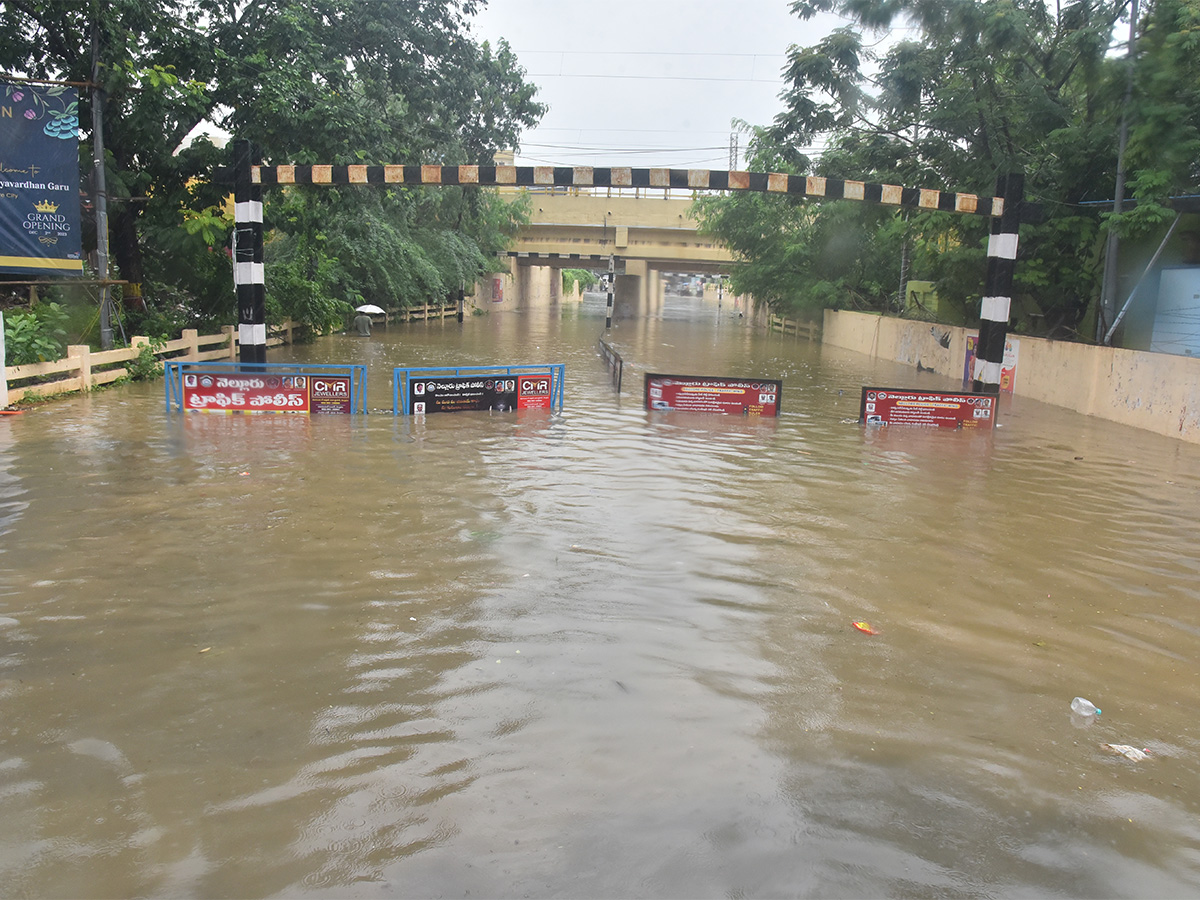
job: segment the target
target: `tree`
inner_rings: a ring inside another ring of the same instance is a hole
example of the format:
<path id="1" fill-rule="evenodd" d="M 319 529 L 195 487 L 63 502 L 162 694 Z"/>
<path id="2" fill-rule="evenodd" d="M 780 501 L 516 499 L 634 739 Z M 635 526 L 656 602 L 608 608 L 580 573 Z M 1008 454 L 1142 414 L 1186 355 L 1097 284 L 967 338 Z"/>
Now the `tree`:
<path id="1" fill-rule="evenodd" d="M 1040 225 L 1023 225 L 1014 304 L 1022 328 L 1060 335 L 1075 334 L 1098 290 L 1101 219 L 1078 204 L 1111 198 L 1115 174 L 1115 141 L 1123 91 L 1123 61 L 1107 56 L 1113 29 L 1127 9 L 1119 0 L 1081 0 L 1052 7 L 1034 0 L 795 0 L 791 9 L 804 19 L 819 11 L 835 11 L 852 21 L 813 47 L 790 49 L 783 111 L 756 137 L 764 157 L 776 159 L 784 171 L 992 194 L 997 177 L 1014 171 L 1026 174 L 1026 197 L 1041 204 L 1047 217 Z M 1143 224 L 1161 219 L 1161 201 L 1169 190 L 1195 185 L 1197 103 L 1195 37 L 1179 23 L 1194 22 L 1197 0 L 1159 0 L 1147 22 L 1159 29 L 1161 47 L 1138 61 L 1141 104 L 1151 95 L 1151 74 L 1158 72 L 1158 106 L 1140 109 L 1130 144 L 1134 188 Z M 873 268 L 886 262 L 897 283 L 874 295 L 871 303 L 881 309 L 893 300 L 903 258 L 913 278 L 928 279 L 976 304 L 983 283 L 986 222 L 974 217 L 892 211 L 880 222 L 878 238 L 864 244 L 857 263 Z M 918 33 L 876 55 L 863 40 L 863 31 L 890 27 L 901 21 Z M 819 232 L 828 217 L 868 222 L 878 212 L 845 213 L 828 204 L 807 206 L 808 229 Z M 725 206 L 754 204 L 753 198 L 734 196 L 707 203 L 707 214 L 719 237 L 725 237 L 715 211 Z M 795 302 L 824 303 L 807 284 L 790 288 Z M 1173 147 L 1165 167 L 1158 149 L 1165 140 Z M 1170 78 L 1185 75 L 1186 88 L 1174 92 Z M 827 148 L 818 155 L 804 150 L 823 141 Z"/>
<path id="2" fill-rule="evenodd" d="M 1170 215 L 1162 203 L 1170 194 L 1195 193 L 1200 183 L 1200 0 L 1157 0 L 1146 15 L 1139 43 L 1141 50 L 1135 70 L 1134 119 L 1129 138 L 1127 162 L 1132 173 L 1133 195 L 1140 200 L 1136 208 L 1113 224 L 1134 233 L 1153 227 Z"/>
<path id="3" fill-rule="evenodd" d="M 212 184 L 211 171 L 229 159 L 208 140 L 189 140 L 201 126 L 255 140 L 269 161 L 303 163 L 488 163 L 498 148 L 516 145 L 521 129 L 535 123 L 543 111 L 508 45 L 479 45 L 471 39 L 467 23 L 479 4 L 470 0 L 96 0 L 91 4 L 65 4 L 51 0 L 13 0 L 0 6 L 0 66 L 34 78 L 84 80 L 90 75 L 92 16 L 98 16 L 107 104 L 105 122 L 113 256 L 124 280 L 152 283 L 161 294 L 183 297 L 195 312 L 227 315 L 232 303 L 230 267 L 223 251 L 227 186 Z M 364 272 L 383 241 L 423 233 L 402 255 L 438 270 L 438 278 L 412 277 L 421 293 L 405 298 L 417 303 L 482 264 L 484 250 L 500 242 L 494 198 L 467 190 L 430 201 L 398 199 L 402 188 L 385 203 L 365 190 L 307 201 L 308 214 L 296 215 L 297 199 L 271 192 L 266 217 L 279 228 L 277 247 L 296 256 L 321 244 L 313 227 L 321 208 L 337 216 L 338 256 L 318 255 L 308 268 L 335 278 L 311 283 L 324 292 L 349 273 Z M 348 222 L 375 222 L 369 248 L 353 242 Z M 458 246 L 450 236 L 430 237 L 438 229 L 458 234 L 474 247 Z M 90 96 L 84 93 L 80 120 L 90 122 Z"/>
<path id="4" fill-rule="evenodd" d="M 778 312 L 808 316 L 824 308 L 876 309 L 885 306 L 899 284 L 898 254 L 901 237 L 891 210 L 851 203 L 816 206 L 790 195 L 749 193 L 701 198 L 696 204 L 703 232 L 718 237 L 733 253 L 751 264 L 733 269 L 730 287 L 735 294 L 749 294 Z M 800 174 L 786 149 L 774 142 L 770 129 L 753 128 L 747 150 L 747 165 L 754 170 Z"/>

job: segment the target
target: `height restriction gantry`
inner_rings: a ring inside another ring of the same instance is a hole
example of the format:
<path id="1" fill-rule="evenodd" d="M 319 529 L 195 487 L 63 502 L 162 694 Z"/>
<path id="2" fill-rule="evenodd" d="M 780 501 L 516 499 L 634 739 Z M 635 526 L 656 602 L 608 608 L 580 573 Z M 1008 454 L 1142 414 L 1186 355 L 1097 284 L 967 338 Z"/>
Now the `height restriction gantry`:
<path id="1" fill-rule="evenodd" d="M 293 185 L 372 185 L 516 187 L 649 188 L 765 193 L 817 199 L 836 199 L 987 217 L 994 221 L 988 245 L 988 271 L 982 307 L 974 382 L 975 389 L 997 394 L 1010 307 L 1012 276 L 1016 258 L 1018 226 L 1022 220 L 1036 216 L 1033 206 L 1023 202 L 1023 176 L 1011 175 L 999 179 L 995 196 L 812 176 L 728 170 L 612 167 L 429 165 L 262 165 L 255 147 L 246 140 L 234 144 L 234 167 L 217 173 L 217 179 L 235 182 L 235 282 L 238 291 L 239 327 L 244 361 L 261 362 L 265 349 L 265 327 L 263 315 L 262 214 L 261 192 L 263 187 Z"/>

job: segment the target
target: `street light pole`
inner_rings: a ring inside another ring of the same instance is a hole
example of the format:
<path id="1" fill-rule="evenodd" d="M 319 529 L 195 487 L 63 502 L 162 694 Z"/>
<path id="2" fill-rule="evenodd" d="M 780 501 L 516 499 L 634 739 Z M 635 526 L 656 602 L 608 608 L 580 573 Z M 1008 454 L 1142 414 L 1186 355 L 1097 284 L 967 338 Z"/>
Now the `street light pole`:
<path id="1" fill-rule="evenodd" d="M 100 29 L 98 0 L 93 1 L 92 42 L 92 123 L 94 176 L 93 181 L 97 243 L 97 275 L 100 282 L 100 336 L 102 350 L 112 349 L 113 343 L 111 288 L 109 284 L 109 247 L 105 158 L 103 135 L 103 111 L 105 92 L 100 85 Z"/>
<path id="2" fill-rule="evenodd" d="M 1128 113 L 1133 90 L 1138 8 L 1138 0 L 1131 0 L 1130 11 L 1130 27 L 1127 57 L 1127 81 L 1119 133 L 1116 180 L 1114 192 L 1113 214 L 1118 217 L 1123 211 L 1126 175 L 1125 164 L 1125 155 L 1128 137 Z M 1100 308 L 1096 324 L 1096 340 L 1106 344 L 1110 343 L 1115 327 L 1109 329 L 1109 321 L 1116 313 L 1117 275 L 1119 251 L 1119 238 L 1116 228 L 1112 226 L 1107 237 Z"/>

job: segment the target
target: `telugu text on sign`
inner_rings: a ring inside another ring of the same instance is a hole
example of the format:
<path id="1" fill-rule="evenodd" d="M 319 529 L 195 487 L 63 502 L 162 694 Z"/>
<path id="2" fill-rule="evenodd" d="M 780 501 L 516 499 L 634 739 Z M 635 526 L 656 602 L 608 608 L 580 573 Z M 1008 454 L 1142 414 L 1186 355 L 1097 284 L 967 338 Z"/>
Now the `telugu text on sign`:
<path id="1" fill-rule="evenodd" d="M 889 388 L 863 387 L 859 419 L 867 425 L 891 425 L 950 428 L 993 428 L 995 423 L 996 395 L 962 392 L 916 391 Z"/>
<path id="2" fill-rule="evenodd" d="M 552 379 L 550 373 L 501 377 L 422 377 L 410 382 L 410 406 L 412 413 L 417 415 L 445 412 L 480 411 L 489 410 L 502 412 L 520 409 L 551 409 Z"/>
<path id="3" fill-rule="evenodd" d="M 734 415 L 761 416 L 778 416 L 781 408 L 782 381 L 776 380 L 647 374 L 645 378 L 645 407 L 651 410 L 669 410 Z"/>
<path id="4" fill-rule="evenodd" d="M 309 377 L 304 375 L 228 375 L 188 373 L 183 375 L 183 409 L 187 411 L 209 412 L 278 413 L 306 413 L 310 412 L 309 399 Z"/>

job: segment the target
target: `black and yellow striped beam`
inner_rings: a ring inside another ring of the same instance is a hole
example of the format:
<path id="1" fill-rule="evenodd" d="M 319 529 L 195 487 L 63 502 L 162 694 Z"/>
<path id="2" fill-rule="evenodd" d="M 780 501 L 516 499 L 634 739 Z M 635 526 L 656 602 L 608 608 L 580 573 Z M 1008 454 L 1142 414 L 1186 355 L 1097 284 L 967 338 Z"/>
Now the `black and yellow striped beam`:
<path id="1" fill-rule="evenodd" d="M 462 185 L 531 187 L 630 188 L 653 188 L 704 191 L 744 191 L 805 197 L 854 200 L 916 209 L 935 210 L 998 218 L 1004 214 L 1004 198 L 938 190 L 809 176 L 727 170 L 607 167 L 382 165 L 281 165 L 252 167 L 252 183 L 263 186 L 385 184 L 421 186 Z"/>

